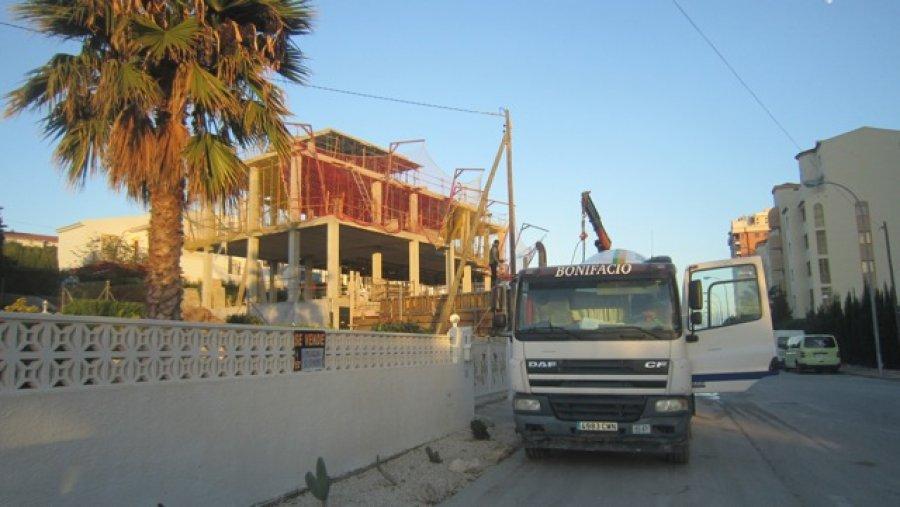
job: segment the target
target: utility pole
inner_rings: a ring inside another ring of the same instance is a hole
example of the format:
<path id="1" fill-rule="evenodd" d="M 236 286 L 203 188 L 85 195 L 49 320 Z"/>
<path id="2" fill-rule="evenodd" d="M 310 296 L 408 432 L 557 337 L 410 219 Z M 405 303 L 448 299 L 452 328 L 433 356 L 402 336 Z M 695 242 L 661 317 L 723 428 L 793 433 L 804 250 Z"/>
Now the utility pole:
<path id="1" fill-rule="evenodd" d="M 509 110 L 504 107 L 505 129 L 505 142 L 507 174 L 508 202 L 508 217 L 509 245 L 509 259 L 510 275 L 515 276 L 517 272 L 516 259 L 516 240 L 515 236 L 512 232 L 517 230 L 516 228 L 512 160 L 512 128 Z"/>
<path id="2" fill-rule="evenodd" d="M 881 228 L 884 233 L 885 243 L 891 283 L 891 292 L 889 295 L 889 302 L 893 304 L 893 308 L 895 319 L 895 331 L 898 342 L 900 342 L 900 305 L 897 304 L 897 292 L 894 273 L 891 251 L 890 239 L 886 221 L 883 221 Z M 893 296 L 893 301 L 891 301 L 891 296 Z"/>

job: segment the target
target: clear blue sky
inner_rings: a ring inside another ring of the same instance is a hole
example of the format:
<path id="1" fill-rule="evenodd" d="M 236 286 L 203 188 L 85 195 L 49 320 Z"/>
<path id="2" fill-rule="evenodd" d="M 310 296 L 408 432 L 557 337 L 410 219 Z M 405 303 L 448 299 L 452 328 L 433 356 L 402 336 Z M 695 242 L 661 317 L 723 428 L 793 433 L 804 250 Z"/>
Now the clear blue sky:
<path id="1" fill-rule="evenodd" d="M 546 240 L 551 263 L 569 263 L 580 227 L 579 192 L 590 189 L 615 245 L 648 254 L 652 229 L 655 254 L 670 253 L 679 264 L 728 256 L 726 237 L 730 219 L 770 206 L 772 185 L 797 179 L 795 148 L 746 93 L 669 0 L 601 2 L 403 2 L 345 0 L 319 3 L 315 33 L 299 42 L 308 55 L 312 83 L 430 102 L 489 110 L 507 105 L 513 114 L 518 219 L 552 229 Z M 805 150 L 820 140 L 863 125 L 900 129 L 900 29 L 900 2 L 893 0 L 772 0 L 722 1 L 681 0 L 682 4 Z M 401 139 L 427 137 L 429 154 L 445 169 L 489 166 L 502 131 L 499 119 L 359 99 L 293 85 L 287 90 L 295 116 L 319 128 L 332 126 L 382 144 Z M 142 212 L 139 206 L 107 190 L 99 178 L 80 191 L 69 190 L 51 162 L 51 146 L 41 138 L 36 115 L 0 121 L 0 203 L 6 223 L 16 230 L 46 233 L 83 218 Z M 0 88 L 4 93 L 20 83 L 24 74 L 67 46 L 24 32 L 0 26 Z M 495 197 L 505 199 L 502 182 Z M 1 19 L 9 21 L 7 1 Z"/>

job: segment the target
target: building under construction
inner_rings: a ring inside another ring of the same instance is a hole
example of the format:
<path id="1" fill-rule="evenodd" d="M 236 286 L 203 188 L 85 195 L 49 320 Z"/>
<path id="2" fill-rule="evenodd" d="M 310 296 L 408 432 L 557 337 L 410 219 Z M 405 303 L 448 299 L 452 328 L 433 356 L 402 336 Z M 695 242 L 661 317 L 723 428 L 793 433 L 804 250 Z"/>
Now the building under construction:
<path id="1" fill-rule="evenodd" d="M 417 309 L 434 318 L 432 307 L 446 291 L 457 270 L 464 270 L 461 292 L 460 303 L 484 309 L 487 298 L 478 299 L 491 286 L 487 255 L 492 239 L 503 241 L 507 231 L 505 216 L 489 212 L 479 216 L 477 201 L 481 189 L 461 184 L 458 170 L 454 178 L 424 171 L 423 164 L 399 153 L 404 142 L 392 143 L 387 149 L 332 129 L 315 131 L 304 125 L 304 135 L 296 136 L 290 160 L 271 152 L 248 160 L 250 169 L 245 188 L 237 199 L 188 211 L 185 249 L 207 252 L 201 291 L 202 304 L 219 312 L 250 311 L 270 322 L 320 324 L 336 327 L 365 327 L 376 322 L 409 320 Z M 242 270 L 230 292 L 213 276 L 212 259 L 215 254 L 241 258 Z M 420 322 L 427 327 L 434 322 Z"/>

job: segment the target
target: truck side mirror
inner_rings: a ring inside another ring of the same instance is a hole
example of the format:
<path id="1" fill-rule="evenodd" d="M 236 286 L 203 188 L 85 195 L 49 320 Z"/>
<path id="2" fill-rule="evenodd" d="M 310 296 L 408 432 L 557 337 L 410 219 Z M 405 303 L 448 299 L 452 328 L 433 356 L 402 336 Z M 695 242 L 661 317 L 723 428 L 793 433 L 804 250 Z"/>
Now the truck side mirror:
<path id="1" fill-rule="evenodd" d="M 688 302 L 690 310 L 701 310 L 703 307 L 703 294 L 702 281 L 698 280 L 692 280 L 689 285 L 688 292 Z"/>
<path id="2" fill-rule="evenodd" d="M 690 322 L 693 327 L 702 323 L 702 312 L 698 311 L 692 311 L 690 315 Z"/>
<path id="3" fill-rule="evenodd" d="M 494 329 L 504 329 L 507 327 L 508 321 L 507 315 L 504 313 L 498 313 L 493 314 L 493 322 L 492 322 Z"/>

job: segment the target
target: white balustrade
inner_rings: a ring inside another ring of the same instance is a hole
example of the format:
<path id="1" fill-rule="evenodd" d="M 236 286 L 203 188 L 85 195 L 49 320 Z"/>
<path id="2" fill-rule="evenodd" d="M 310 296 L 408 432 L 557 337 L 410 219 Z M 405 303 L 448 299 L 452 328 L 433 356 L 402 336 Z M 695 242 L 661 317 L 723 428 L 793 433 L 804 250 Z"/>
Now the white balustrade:
<path id="1" fill-rule="evenodd" d="M 283 375 L 293 373 L 294 356 L 293 329 L 288 327 L 232 325 L 0 312 L 0 394 L 68 389 L 80 389 L 98 386 L 188 382 L 225 378 Z M 451 364 L 455 355 L 448 336 L 338 331 L 326 330 L 325 369 L 338 371 L 368 368 L 386 368 Z"/>

